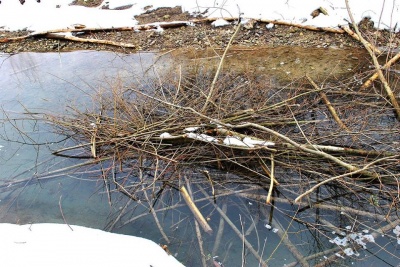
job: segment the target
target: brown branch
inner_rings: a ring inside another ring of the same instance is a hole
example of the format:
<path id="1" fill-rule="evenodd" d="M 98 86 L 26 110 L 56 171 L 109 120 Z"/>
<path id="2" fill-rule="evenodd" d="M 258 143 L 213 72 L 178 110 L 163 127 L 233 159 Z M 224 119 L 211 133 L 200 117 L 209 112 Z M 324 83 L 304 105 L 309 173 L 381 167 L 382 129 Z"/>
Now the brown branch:
<path id="1" fill-rule="evenodd" d="M 266 201 L 267 204 L 271 204 L 271 198 L 273 190 L 274 182 L 275 178 L 274 174 L 275 164 L 274 159 L 274 155 L 272 152 L 270 156 L 271 160 L 271 167 L 270 178 L 271 176 L 270 185 Z"/>
<path id="2" fill-rule="evenodd" d="M 211 101 L 211 97 L 213 96 L 215 88 L 215 85 L 219 76 L 220 71 L 221 71 L 224 60 L 229 49 L 234 39 L 238 32 L 241 27 L 241 25 L 239 22 L 234 33 L 231 37 L 220 60 L 219 65 L 216 72 L 213 80 L 211 84 L 209 92 L 206 98 L 206 100 L 201 110 L 201 114 L 205 112 L 209 102 Z"/>
<path id="3" fill-rule="evenodd" d="M 119 42 L 115 42 L 110 40 L 104 40 L 88 38 L 82 38 L 74 36 L 65 35 L 53 33 L 49 33 L 44 35 L 45 38 L 54 39 L 68 40 L 71 41 L 89 43 L 102 44 L 115 46 L 129 48 L 135 48 L 135 45 L 133 44 Z"/>
<path id="4" fill-rule="evenodd" d="M 347 26 L 341 26 L 341 28 L 353 38 L 358 41 L 362 42 L 361 38 L 346 25 Z M 365 40 L 367 46 L 376 53 L 379 54 L 383 53 L 382 52 L 372 44 L 368 42 Z"/>
<path id="5" fill-rule="evenodd" d="M 306 77 L 313 87 L 317 90 L 318 90 L 321 97 L 323 101 L 327 107 L 332 116 L 339 126 L 341 128 L 347 131 L 349 131 L 349 130 L 345 124 L 342 121 L 338 115 L 335 109 L 332 105 L 327 96 L 322 90 L 312 79 L 312 78 L 307 75 L 306 76 Z"/>
<path id="6" fill-rule="evenodd" d="M 367 88 L 371 86 L 372 82 L 378 78 L 379 76 L 378 72 L 376 72 L 367 80 L 366 80 L 360 88 L 360 90 L 366 89 Z M 385 63 L 386 64 L 382 66 L 382 69 L 387 69 L 393 64 L 400 58 L 400 52 L 395 55 L 395 56 Z"/>
<path id="7" fill-rule="evenodd" d="M 295 203 L 298 203 L 304 196 L 308 195 L 324 184 L 342 178 L 349 176 L 354 175 L 363 171 L 364 170 L 366 170 L 373 165 L 381 161 L 388 159 L 389 158 L 381 158 L 366 165 L 361 169 L 348 173 L 347 173 L 333 177 L 332 177 L 321 182 L 315 185 L 311 188 L 297 197 L 295 200 Z"/>

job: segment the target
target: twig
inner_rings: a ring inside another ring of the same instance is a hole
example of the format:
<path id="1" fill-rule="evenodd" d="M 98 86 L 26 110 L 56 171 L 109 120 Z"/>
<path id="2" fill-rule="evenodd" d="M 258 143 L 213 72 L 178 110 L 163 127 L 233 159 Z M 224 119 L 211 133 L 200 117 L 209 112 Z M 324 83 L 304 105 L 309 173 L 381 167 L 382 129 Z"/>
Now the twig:
<path id="1" fill-rule="evenodd" d="M 318 90 L 321 97 L 323 101 L 327 107 L 332 116 L 339 126 L 341 128 L 347 131 L 349 131 L 349 130 L 339 117 L 335 109 L 332 105 L 327 96 L 321 89 L 312 79 L 312 78 L 307 75 L 306 76 L 306 77 L 313 87 L 317 90 Z"/>
<path id="2" fill-rule="evenodd" d="M 387 221 L 394 218 L 388 218 L 386 215 L 376 214 L 362 210 L 349 207 L 345 206 L 336 206 L 325 204 L 317 203 L 313 203 L 312 207 L 305 202 L 300 203 L 305 205 L 299 208 L 304 209 L 308 207 L 310 208 L 328 210 L 336 211 L 341 212 L 346 212 L 354 214 L 359 216 L 363 216 L 374 219 L 375 220 L 383 221 Z M 239 196 L 256 200 L 261 200 L 265 201 L 267 197 L 259 194 L 254 194 L 242 192 L 236 194 Z M 273 197 L 272 200 L 276 202 L 284 203 L 288 204 L 293 205 L 293 201 L 280 198 Z"/>
<path id="3" fill-rule="evenodd" d="M 279 25 L 291 26 L 305 29 L 313 31 L 321 31 L 335 33 L 344 33 L 344 31 L 340 29 L 338 29 L 327 27 L 318 27 L 310 25 L 305 25 L 283 21 L 276 20 L 258 19 L 260 20 L 255 20 L 257 21 L 265 23 L 270 23 L 274 24 Z"/>
<path id="4" fill-rule="evenodd" d="M 201 114 L 205 112 L 209 102 L 211 98 L 214 93 L 215 87 L 215 85 L 219 76 L 220 71 L 221 71 L 224 60 L 229 49 L 236 35 L 241 27 L 240 21 L 239 19 L 237 27 L 234 33 L 231 37 L 220 60 L 219 65 L 215 74 L 214 78 L 210 87 L 210 89 L 203 107 L 201 110 Z"/>
<path id="5" fill-rule="evenodd" d="M 154 219 L 159 230 L 163 237 L 166 241 L 169 245 L 170 243 L 170 241 L 168 237 L 165 233 L 158 219 L 157 215 L 152 206 L 150 206 L 150 211 L 153 216 Z M 151 203 L 146 191 L 147 190 L 143 190 L 143 193 L 145 197 L 149 204 Z"/>
<path id="6" fill-rule="evenodd" d="M 346 25 L 340 27 L 352 37 L 356 40 L 362 42 L 361 38 L 355 33 Z M 379 54 L 383 53 L 375 46 L 365 40 L 367 46 L 373 51 L 378 54 Z"/>
<path id="7" fill-rule="evenodd" d="M 210 175 L 209 171 L 205 170 L 204 170 L 202 171 L 201 171 L 206 177 L 210 184 L 212 190 L 212 194 L 214 201 L 215 204 L 216 202 L 216 198 L 215 194 L 214 183 Z"/>
<path id="8" fill-rule="evenodd" d="M 274 155 L 275 154 L 271 153 L 271 170 L 270 175 L 271 173 L 270 186 L 268 192 L 267 198 L 266 201 L 267 204 L 271 204 L 271 198 L 273 190 L 274 182 L 275 178 L 274 173 L 275 164 L 274 161 Z"/>
<path id="9" fill-rule="evenodd" d="M 203 242 L 199 225 L 199 224 L 196 220 L 194 221 L 195 225 L 196 235 L 198 240 L 199 248 L 201 256 L 201 259 L 203 267 L 207 267 L 206 256 L 204 252 L 203 246 Z"/>
<path id="10" fill-rule="evenodd" d="M 65 216 L 64 216 L 61 204 L 62 195 L 60 195 L 59 202 L 59 208 L 63 219 L 65 224 L 67 224 L 67 225 L 71 230 L 72 232 L 73 230 L 71 226 L 70 226 L 66 220 Z"/>
<path id="11" fill-rule="evenodd" d="M 291 26 L 300 28 L 313 31 L 320 31 L 336 33 L 340 33 L 341 34 L 345 32 L 341 29 L 332 28 L 328 27 L 318 27 L 310 25 L 305 25 L 278 20 L 258 19 L 253 19 L 258 22 L 265 23 L 270 23 L 278 25 Z M 189 21 L 193 23 L 204 22 L 211 22 L 222 18 L 220 17 L 211 17 L 209 18 L 194 20 Z M 223 19 L 227 21 L 236 21 L 240 19 L 241 18 L 233 17 L 224 17 L 221 19 Z M 248 19 L 252 19 L 254 18 L 246 18 Z"/>
<path id="12" fill-rule="evenodd" d="M 363 167 L 363 168 L 356 170 L 352 172 L 347 173 L 333 177 L 332 177 L 321 182 L 317 184 L 305 192 L 300 195 L 295 199 L 295 203 L 297 203 L 305 196 L 311 193 L 316 189 L 325 184 L 330 182 L 347 176 L 351 176 L 362 172 L 362 171 L 366 170 L 371 166 L 377 163 L 390 158 L 391 157 L 386 157 L 388 158 L 381 158 L 372 162 L 371 162 Z"/>
<path id="13" fill-rule="evenodd" d="M 217 254 L 220 244 L 221 240 L 224 230 L 224 228 L 225 222 L 224 224 L 224 220 L 221 216 L 219 223 L 219 225 L 213 248 L 212 252 L 212 256 L 218 255 Z M 227 204 L 225 201 L 222 205 L 222 212 L 226 213 L 227 211 Z"/>
<path id="14" fill-rule="evenodd" d="M 246 260 L 245 255 L 246 254 L 245 251 L 245 236 L 243 224 L 241 215 L 239 213 L 239 218 L 241 227 L 242 241 L 242 265 L 240 266 L 245 267 Z"/>
<path id="15" fill-rule="evenodd" d="M 371 86 L 372 82 L 378 78 L 379 76 L 378 72 L 375 72 L 371 77 L 366 80 L 360 88 L 360 90 L 363 90 Z M 387 69 L 393 64 L 400 58 L 400 52 L 395 55 L 395 56 L 385 63 L 382 67 L 382 69 Z"/>

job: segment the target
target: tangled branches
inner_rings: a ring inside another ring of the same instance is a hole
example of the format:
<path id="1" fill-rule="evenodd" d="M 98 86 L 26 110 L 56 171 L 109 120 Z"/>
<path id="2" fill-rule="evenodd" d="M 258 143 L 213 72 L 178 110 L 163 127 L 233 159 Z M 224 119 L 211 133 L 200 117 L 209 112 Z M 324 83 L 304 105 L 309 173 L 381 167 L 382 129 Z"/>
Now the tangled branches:
<path id="1" fill-rule="evenodd" d="M 267 207 L 276 208 L 293 220 L 327 238 L 327 231 L 343 232 L 345 223 L 354 225 L 352 231 L 361 226 L 373 229 L 382 226 L 386 234 L 398 221 L 400 158 L 400 126 L 390 103 L 384 99 L 385 89 L 376 83 L 369 91 L 358 92 L 360 77 L 367 77 L 366 73 L 360 73 L 347 79 L 317 82 L 307 75 L 284 86 L 271 80 L 266 74 L 219 67 L 219 77 L 215 78 L 215 69 L 195 63 L 183 69 L 179 67 L 142 84 L 127 86 L 116 83 L 93 97 L 94 110 L 82 110 L 75 108 L 70 116 L 55 116 L 47 115 L 46 119 L 58 129 L 60 133 L 76 140 L 76 145 L 55 151 L 56 155 L 72 157 L 92 157 L 99 164 L 108 196 L 115 192 L 122 192 L 129 200 L 110 225 L 110 229 L 132 223 L 137 217 L 123 219 L 132 203 L 146 203 L 166 243 L 171 242 L 158 219 L 157 212 L 173 209 L 181 205 L 174 192 L 185 192 L 185 200 L 193 206 L 202 201 L 207 201 L 228 223 L 259 262 L 264 261 L 262 256 L 228 218 L 217 202 L 228 195 L 235 195 L 258 203 L 264 212 L 262 216 L 272 218 L 272 214 L 264 213 Z M 305 267 L 307 263 L 293 244 L 293 235 L 282 234 L 286 246 Z M 207 233 L 213 232 L 198 209 L 192 208 L 193 214 Z M 336 243 L 342 255 L 350 255 L 348 244 Z M 291 230 L 291 224 L 282 226 L 274 219 L 269 219 L 279 229 Z M 285 212 L 278 203 L 291 206 L 293 210 Z M 200 231 L 196 231 L 201 249 L 202 243 Z M 360 249 L 353 241 L 352 253 Z M 172 204 L 165 205 L 166 195 Z M 388 77 L 395 81 L 398 77 Z M 217 244 L 221 236 L 217 234 Z M 218 246 L 211 251 L 218 251 Z"/>

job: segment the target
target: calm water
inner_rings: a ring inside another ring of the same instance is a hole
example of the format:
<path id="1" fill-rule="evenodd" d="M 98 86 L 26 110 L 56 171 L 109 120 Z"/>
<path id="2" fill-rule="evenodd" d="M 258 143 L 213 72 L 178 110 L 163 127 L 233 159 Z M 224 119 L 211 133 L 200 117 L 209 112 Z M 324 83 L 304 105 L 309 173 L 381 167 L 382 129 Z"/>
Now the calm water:
<path id="1" fill-rule="evenodd" d="M 96 166 L 86 168 L 84 173 L 73 169 L 54 173 L 51 172 L 83 162 L 82 160 L 53 157 L 51 151 L 72 144 L 56 133 L 53 127 L 32 119 L 36 113 L 61 114 L 69 111 L 71 106 L 79 107 L 80 110 L 91 109 L 93 94 L 112 83 L 118 77 L 123 83 L 144 86 L 146 79 L 153 79 L 173 64 L 166 60 L 158 61 L 156 71 L 150 67 L 158 59 L 156 55 L 149 53 L 130 55 L 121 55 L 103 52 L 72 52 L 70 53 L 25 53 L 11 56 L 3 54 L 0 58 L 0 86 L 1 90 L 0 135 L 0 185 L 9 185 L 10 181 L 22 181 L 19 185 L 11 190 L 4 187 L 0 187 L 0 221 L 14 223 L 65 222 L 108 230 L 111 223 L 126 206 L 131 210 L 119 219 L 126 224 L 122 227 L 114 227 L 113 231 L 146 237 L 162 244 L 165 242 L 147 206 L 132 202 L 117 193 L 111 193 L 111 205 L 105 191 L 103 182 Z M 287 229 L 298 250 L 306 255 L 316 253 L 322 245 L 318 236 L 322 233 L 298 224 L 285 215 L 296 215 L 296 207 L 283 203 L 277 203 L 274 209 L 265 205 L 265 200 L 255 200 L 231 194 L 231 197 L 219 198 L 217 204 L 226 203 L 227 213 L 240 232 L 248 232 L 247 239 L 264 259 L 269 259 L 269 266 L 283 266 L 296 260 L 280 241 L 280 237 L 274 229 L 278 221 L 281 227 L 278 232 Z M 183 204 L 175 209 L 167 212 L 160 212 L 158 218 L 166 234 L 170 239 L 170 251 L 188 266 L 200 266 L 199 260 L 198 243 L 194 229 L 193 217 L 177 192 L 170 191 L 153 207 L 157 210 L 169 205 Z M 226 223 L 219 249 L 213 255 L 210 254 L 215 245 L 215 237 L 220 221 L 220 216 L 210 201 L 206 200 L 199 204 L 214 231 L 213 235 L 203 234 L 204 246 L 211 256 L 219 256 L 226 266 L 240 266 L 242 259 L 242 241 Z M 372 257 L 370 263 L 376 262 L 377 266 L 391 266 L 397 263 L 393 255 L 399 251 L 395 244 L 391 242 L 386 249 L 394 252 L 383 255 L 385 261 Z M 247 251 L 247 259 L 246 266 L 258 266 L 257 260 Z M 362 262 L 349 258 L 344 264 L 364 266 Z M 227 190 L 238 191 L 244 188 L 238 185 L 231 185 Z M 197 189 L 194 194 L 196 199 L 205 198 Z M 364 252 L 360 257 L 370 257 L 369 252 Z M 266 195 L 266 191 L 259 191 L 260 195 Z M 208 193 L 211 189 L 203 185 Z M 269 224 L 273 225 L 272 229 L 266 228 Z M 325 211 L 328 218 L 330 212 Z M 45 177 L 49 179 L 37 179 Z"/>

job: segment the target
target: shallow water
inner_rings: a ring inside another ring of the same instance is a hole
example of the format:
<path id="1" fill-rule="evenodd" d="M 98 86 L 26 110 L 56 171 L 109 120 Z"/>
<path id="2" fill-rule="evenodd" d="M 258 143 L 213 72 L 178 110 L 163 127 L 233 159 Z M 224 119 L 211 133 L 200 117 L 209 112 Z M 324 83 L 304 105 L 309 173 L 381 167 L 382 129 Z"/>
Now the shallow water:
<path id="1" fill-rule="evenodd" d="M 97 166 L 87 168 L 83 173 L 73 169 L 55 173 L 46 180 L 36 180 L 40 175 L 83 162 L 77 159 L 53 157 L 50 151 L 72 144 L 58 135 L 51 126 L 35 120 L 35 113 L 65 113 L 72 106 L 77 107 L 82 111 L 93 108 L 92 95 L 97 92 L 112 85 L 117 78 L 124 83 L 143 87 L 148 79 L 157 78 L 181 65 L 188 64 L 187 54 L 182 57 L 172 54 L 160 59 L 156 54 L 148 53 L 132 55 L 122 55 L 106 52 L 90 52 L 83 51 L 67 53 L 24 53 L 10 56 L 2 54 L 0 69 L 1 106 L 4 110 L 1 114 L 0 162 L 1 167 L 0 184 L 25 179 L 18 189 L 12 191 L 0 188 L 0 222 L 31 223 L 47 222 L 68 223 L 103 229 L 109 227 L 111 222 L 128 203 L 131 210 L 121 220 L 127 223 L 121 228 L 115 227 L 113 231 L 149 238 L 161 244 L 166 243 L 147 207 L 139 202 L 131 203 L 119 193 L 110 193 L 111 205 Z M 273 229 L 267 229 L 268 225 L 280 225 L 280 232 L 287 230 L 298 250 L 306 256 L 320 251 L 320 247 L 334 246 L 327 242 L 322 246 L 318 237 L 326 238 L 319 232 L 299 224 L 284 215 L 295 216 L 298 211 L 296 205 L 277 202 L 274 207 L 265 205 L 265 200 L 261 198 L 257 201 L 239 194 L 232 194 L 217 200 L 217 204 L 227 203 L 227 214 L 240 231 L 249 233 L 246 237 L 253 247 L 269 261 L 269 266 L 282 266 L 296 260 L 280 242 L 281 238 Z M 188 266 L 200 266 L 198 247 L 192 215 L 176 191 L 170 190 L 153 206 L 156 210 L 172 204 L 183 204 L 175 209 L 159 213 L 159 220 L 171 242 L 169 246 L 172 253 Z M 297 56 L 291 61 L 284 61 L 270 53 L 252 53 L 246 56 L 242 51 L 234 62 L 226 63 L 242 67 L 248 65 L 260 72 L 272 66 L 271 72 L 276 73 L 278 83 L 297 78 L 289 73 L 298 64 L 307 62 L 306 67 L 312 70 L 320 63 L 311 63 L 304 51 L 286 51 L 281 53 Z M 220 260 L 227 266 L 239 266 L 242 260 L 242 241 L 232 229 L 226 225 L 217 254 Z M 214 231 L 212 235 L 203 234 L 205 250 L 211 252 L 215 243 L 215 237 L 220 221 L 220 215 L 207 199 L 198 203 Z M 340 225 L 342 219 L 328 210 L 323 210 L 318 215 L 311 213 L 304 217 L 311 222 L 318 223 L 318 216 L 328 218 Z M 246 250 L 246 266 L 258 266 L 258 261 Z M 351 57 L 343 63 L 344 68 L 355 68 L 360 63 Z M 326 75 L 330 77 L 341 74 L 325 69 L 316 76 Z M 345 263 L 354 266 L 366 266 L 350 257 Z M 232 184 L 224 190 L 238 191 L 244 188 L 239 185 Z M 394 254 L 398 253 L 398 248 L 391 242 L 386 248 Z M 394 265 L 397 259 L 389 254 L 383 261 Z M 323 58 L 322 51 L 317 59 L 327 63 L 332 54 L 327 54 L 328 58 Z M 369 262 L 384 266 L 381 259 L 374 257 Z M 197 189 L 194 194 L 195 199 L 205 198 Z M 207 185 L 200 185 L 210 194 L 211 188 Z M 260 189 L 259 196 L 265 196 L 267 192 Z M 333 53 L 344 58 L 349 54 Z M 150 67 L 157 61 L 157 69 Z M 170 55 L 177 60 L 172 64 Z M 142 219 L 132 220 L 141 215 Z M 324 233 L 333 238 L 334 234 Z M 199 56 L 190 56 L 199 60 Z M 255 224 L 254 230 L 248 230 Z M 315 261 L 323 260 L 322 256 Z"/>

